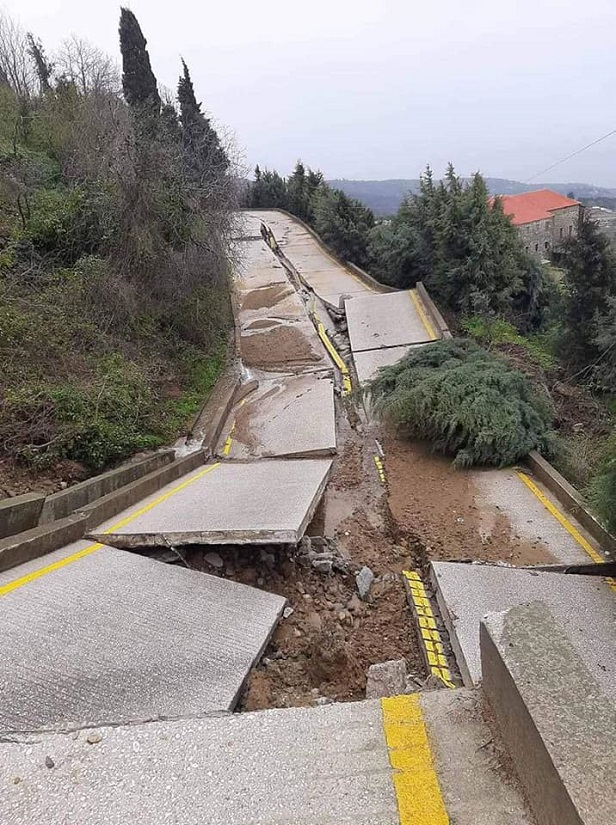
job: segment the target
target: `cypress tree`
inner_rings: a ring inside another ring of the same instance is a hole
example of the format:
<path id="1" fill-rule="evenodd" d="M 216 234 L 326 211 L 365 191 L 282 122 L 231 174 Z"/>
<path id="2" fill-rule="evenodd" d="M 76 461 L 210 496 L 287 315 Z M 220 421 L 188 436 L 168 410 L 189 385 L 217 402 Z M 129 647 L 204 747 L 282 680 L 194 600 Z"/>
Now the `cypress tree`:
<path id="1" fill-rule="evenodd" d="M 125 98 L 130 106 L 147 110 L 158 116 L 161 106 L 161 100 L 157 87 L 157 83 L 151 67 L 149 55 L 146 48 L 147 43 L 136 17 L 133 12 L 122 6 L 121 11 L 119 30 L 123 68 L 122 77 L 122 85 Z"/>
<path id="2" fill-rule="evenodd" d="M 47 60 L 43 47 L 40 41 L 35 39 L 31 32 L 27 33 L 28 51 L 34 61 L 42 93 L 52 90 L 49 82 L 53 69 L 53 64 Z"/>
<path id="3" fill-rule="evenodd" d="M 180 106 L 180 121 L 182 128 L 184 144 L 193 156 L 195 167 L 201 176 L 205 173 L 223 173 L 229 168 L 229 160 L 210 121 L 201 110 L 201 105 L 196 99 L 193 85 L 188 68 L 184 60 L 182 60 L 183 72 L 179 79 L 177 95 Z"/>

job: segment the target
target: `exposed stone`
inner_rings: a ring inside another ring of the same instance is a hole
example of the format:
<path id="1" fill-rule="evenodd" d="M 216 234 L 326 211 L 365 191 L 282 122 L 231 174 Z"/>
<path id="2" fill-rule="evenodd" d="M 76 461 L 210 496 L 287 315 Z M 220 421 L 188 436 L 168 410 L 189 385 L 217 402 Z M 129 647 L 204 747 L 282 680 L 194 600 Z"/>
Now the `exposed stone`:
<path id="1" fill-rule="evenodd" d="M 406 664 L 404 660 L 391 660 L 385 662 L 372 665 L 368 670 L 367 676 L 366 693 L 366 699 L 372 699 L 400 695 L 405 693 L 407 689 L 407 679 Z"/>
<path id="2" fill-rule="evenodd" d="M 45 759 L 45 764 L 48 769 L 50 769 L 54 768 L 55 764 L 53 759 L 48 755 L 47 755 Z"/>
<path id="3" fill-rule="evenodd" d="M 331 574 L 333 567 L 333 562 L 331 559 L 323 558 L 316 558 L 311 561 L 311 567 L 319 572 L 326 574 Z"/>
<path id="4" fill-rule="evenodd" d="M 287 619 L 288 618 L 294 613 L 294 608 L 290 606 L 288 606 L 284 608 L 283 613 L 283 618 Z"/>
<path id="5" fill-rule="evenodd" d="M 217 569 L 222 569 L 224 566 L 224 561 L 218 552 L 209 552 L 204 555 L 204 562 L 208 564 L 208 565 Z"/>
<path id="6" fill-rule="evenodd" d="M 102 742 L 102 735 L 96 732 L 91 732 L 87 737 L 86 741 L 90 744 L 96 744 Z"/>
<path id="7" fill-rule="evenodd" d="M 311 537 L 311 543 L 312 547 L 328 547 L 328 539 L 321 537 Z"/>
<path id="8" fill-rule="evenodd" d="M 364 565 L 356 575 L 356 583 L 359 595 L 362 600 L 366 600 L 375 577 L 371 569 Z"/>
<path id="9" fill-rule="evenodd" d="M 353 595 L 346 605 L 347 609 L 355 613 L 360 613 L 363 609 L 363 605 L 361 601 L 358 597 L 357 594 L 353 594 Z"/>

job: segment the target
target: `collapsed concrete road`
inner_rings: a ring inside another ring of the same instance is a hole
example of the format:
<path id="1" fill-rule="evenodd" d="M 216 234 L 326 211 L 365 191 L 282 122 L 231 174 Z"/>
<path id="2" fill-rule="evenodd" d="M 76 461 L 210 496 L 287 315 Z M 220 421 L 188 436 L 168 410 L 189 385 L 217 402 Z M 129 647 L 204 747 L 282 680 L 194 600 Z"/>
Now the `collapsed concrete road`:
<path id="1" fill-rule="evenodd" d="M 326 486 L 331 468 L 331 461 L 325 459 L 301 460 L 269 460 L 212 464 L 187 476 L 181 485 L 169 488 L 143 501 L 140 509 L 121 527 L 103 524 L 100 530 L 90 534 L 89 538 L 114 547 L 129 549 L 138 547 L 224 544 L 298 544 L 311 519 Z"/>
<path id="2" fill-rule="evenodd" d="M 227 711 L 234 708 L 246 676 L 264 648 L 283 610 L 285 599 L 243 585 L 83 541 L 0 575 L 0 653 L 3 663 L 0 673 L 0 731 L 6 733 L 47 729 L 70 729 L 103 724 L 115 724 Z"/>
<path id="3" fill-rule="evenodd" d="M 72 736 L 44 735 L 2 744 L 0 770 L 5 790 L 0 797 L 0 820 L 6 825 L 29 822 L 56 825 L 87 822 L 96 825 L 164 825 L 175 822 L 185 825 L 325 825 L 410 825 L 421 822 L 440 825 L 455 821 L 457 825 L 532 825 L 520 793 L 500 776 L 489 730 L 482 719 L 477 697 L 468 691 L 439 691 L 390 699 L 307 708 L 289 708 L 218 718 L 191 719 L 82 731 Z"/>

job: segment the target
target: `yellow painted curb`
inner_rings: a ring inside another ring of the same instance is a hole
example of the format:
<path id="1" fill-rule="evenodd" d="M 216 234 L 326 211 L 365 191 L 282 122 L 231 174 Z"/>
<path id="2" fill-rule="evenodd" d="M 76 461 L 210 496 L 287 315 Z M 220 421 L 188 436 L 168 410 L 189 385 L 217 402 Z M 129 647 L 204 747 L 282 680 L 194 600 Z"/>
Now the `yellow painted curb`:
<path id="1" fill-rule="evenodd" d="M 14 590 L 49 573 L 62 568 L 90 554 L 104 546 L 100 543 L 95 543 L 60 560 L 16 579 L 0 587 L 0 597 Z M 104 531 L 105 535 L 111 533 L 121 528 L 190 485 L 200 478 L 216 469 L 221 463 L 217 463 L 208 466 L 191 478 L 178 485 Z"/>
<path id="2" fill-rule="evenodd" d="M 379 455 L 374 455 L 374 461 L 380 481 L 384 484 L 386 484 L 386 477 L 384 465 L 382 460 Z"/>
<path id="3" fill-rule="evenodd" d="M 449 818 L 446 811 L 434 765 L 429 741 L 418 694 L 381 699 L 382 721 L 385 738 L 388 749 L 394 787 L 398 809 L 400 825 L 449 825 Z"/>
<path id="4" fill-rule="evenodd" d="M 418 573 L 414 571 L 402 571 L 409 590 L 418 621 L 421 640 L 424 648 L 425 657 L 432 675 L 439 679 L 447 688 L 455 688 L 455 686 L 444 650 L 441 636 L 435 621 L 433 611 L 423 583 Z"/>
<path id="5" fill-rule="evenodd" d="M 567 518 L 543 493 L 528 475 L 521 471 L 515 470 L 518 476 L 528 488 L 550 513 L 572 537 L 576 542 L 587 554 L 595 564 L 600 564 L 606 561 L 592 546 L 577 529 Z M 610 577 L 606 577 L 605 581 L 614 592 L 616 592 L 616 580 Z"/>
<path id="6" fill-rule="evenodd" d="M 342 394 L 346 396 L 350 394 L 352 390 L 352 384 L 348 368 L 335 348 L 328 336 L 324 326 L 315 316 L 311 316 L 316 326 L 318 334 L 333 361 L 340 371 L 342 378 Z"/>
<path id="7" fill-rule="evenodd" d="M 421 302 L 417 296 L 414 290 L 410 290 L 409 295 L 428 335 L 431 340 L 439 340 L 439 336 L 437 335 L 428 318 L 424 308 Z"/>

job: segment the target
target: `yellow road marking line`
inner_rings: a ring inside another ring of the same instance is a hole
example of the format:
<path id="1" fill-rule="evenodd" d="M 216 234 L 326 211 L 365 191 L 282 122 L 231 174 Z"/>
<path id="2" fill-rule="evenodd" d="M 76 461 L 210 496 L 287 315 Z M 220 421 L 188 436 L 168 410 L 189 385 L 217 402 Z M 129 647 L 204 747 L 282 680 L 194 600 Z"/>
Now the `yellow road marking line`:
<path id="1" fill-rule="evenodd" d="M 18 588 L 45 575 L 68 565 L 90 554 L 104 546 L 102 543 L 95 543 L 73 554 L 51 564 L 27 574 L 4 585 L 0 586 L 0 597 Z M 178 485 L 104 531 L 104 534 L 112 533 L 149 511 L 161 503 L 220 466 L 220 462 L 209 466 L 191 478 Z"/>
<path id="2" fill-rule="evenodd" d="M 381 704 L 383 730 L 388 749 L 394 787 L 398 809 L 400 825 L 449 825 L 450 820 L 446 811 L 434 765 L 429 741 L 418 694 L 383 698 Z"/>
<path id="3" fill-rule="evenodd" d="M 422 304 L 421 303 L 414 290 L 410 290 L 409 295 L 428 335 L 431 340 L 438 340 L 439 338 L 429 320 Z"/>
<path id="4" fill-rule="evenodd" d="M 532 480 L 528 475 L 516 469 L 516 473 L 528 488 L 551 514 L 572 537 L 596 564 L 604 563 L 605 559 L 601 556 L 566 517 L 543 493 Z M 612 578 L 606 576 L 606 580 L 612 590 L 616 591 L 616 581 Z"/>
<path id="5" fill-rule="evenodd" d="M 235 420 L 231 427 L 228 435 L 225 441 L 223 446 L 222 451 L 223 456 L 228 456 L 231 450 L 233 439 L 232 437 L 235 429 Z"/>
<path id="6" fill-rule="evenodd" d="M 424 649 L 425 657 L 432 674 L 442 682 L 447 688 L 456 688 L 453 680 L 444 649 L 441 636 L 436 624 L 430 602 L 424 585 L 418 573 L 414 571 L 402 571 L 407 584 L 418 620 L 421 639 Z"/>
<path id="7" fill-rule="evenodd" d="M 386 478 L 384 466 L 382 459 L 379 455 L 374 455 L 374 462 L 376 466 L 380 481 L 384 484 L 386 483 Z"/>
<path id="8" fill-rule="evenodd" d="M 324 344 L 330 356 L 339 370 L 342 376 L 343 395 L 349 395 L 352 390 L 352 384 L 348 368 L 342 359 L 329 338 L 324 326 L 314 315 L 312 320 L 316 323 L 318 335 Z"/>

